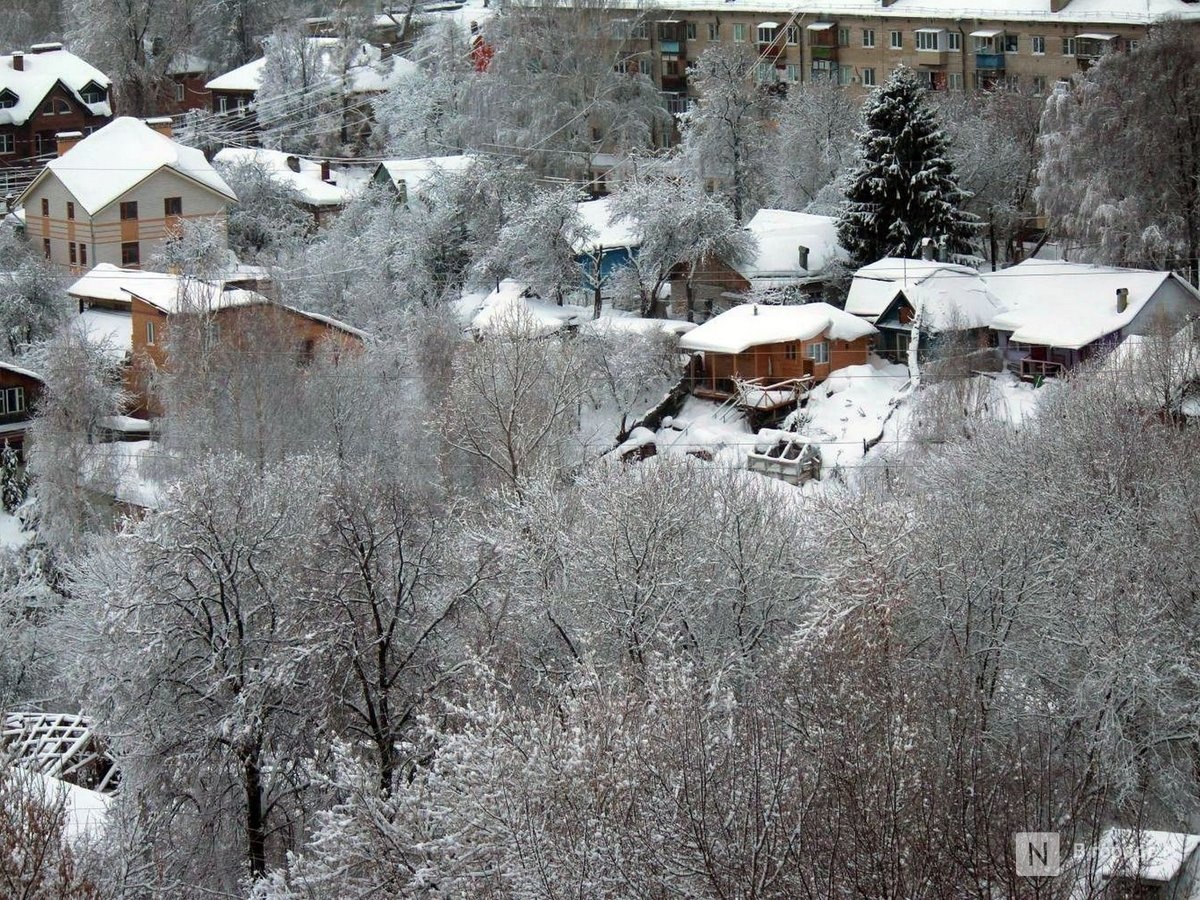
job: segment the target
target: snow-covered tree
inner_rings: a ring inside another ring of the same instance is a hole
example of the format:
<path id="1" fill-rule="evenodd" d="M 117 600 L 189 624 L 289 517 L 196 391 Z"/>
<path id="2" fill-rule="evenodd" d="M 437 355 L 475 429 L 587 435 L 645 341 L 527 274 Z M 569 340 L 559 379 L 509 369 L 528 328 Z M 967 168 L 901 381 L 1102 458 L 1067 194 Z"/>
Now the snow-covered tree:
<path id="1" fill-rule="evenodd" d="M 691 69 L 692 83 L 700 98 L 680 119 L 683 158 L 690 174 L 697 179 L 715 181 L 721 194 L 727 198 L 738 223 L 748 219 L 761 200 L 763 182 L 771 162 L 768 157 L 770 125 L 777 104 L 759 83 L 759 58 L 757 52 L 737 44 L 717 44 L 705 49 Z"/>
<path id="2" fill-rule="evenodd" d="M 228 245 L 238 256 L 248 262 L 271 264 L 284 252 L 295 248 L 302 240 L 311 222 L 311 216 L 300 208 L 302 198 L 296 190 L 276 177 L 265 165 L 246 158 L 231 165 L 218 163 L 219 171 L 238 196 L 238 203 L 230 210 L 228 218 Z"/>
<path id="3" fill-rule="evenodd" d="M 1061 84 L 1048 99 L 1041 127 L 1041 161 L 1036 199 L 1049 217 L 1051 229 L 1083 257 L 1113 264 L 1177 269 L 1196 284 L 1200 253 L 1200 137 L 1189 113 L 1200 101 L 1200 42 L 1187 26 L 1167 23 L 1153 30 L 1134 52 L 1106 54 L 1074 87 Z"/>
<path id="4" fill-rule="evenodd" d="M 342 86 L 337 79 L 337 72 L 326 54 L 333 54 L 331 49 L 320 47 L 301 24 L 278 27 L 265 43 L 261 85 L 256 94 L 256 115 L 267 146 L 294 152 L 314 152 L 330 134 L 337 134 L 342 126 L 340 98 Z M 336 114 L 331 118 L 330 109 Z"/>
<path id="5" fill-rule="evenodd" d="M 3 336 L 4 348 L 9 356 L 16 355 L 32 343 L 50 338 L 71 311 L 65 294 L 63 280 L 51 264 L 40 255 L 33 252 L 30 243 L 10 233 L 0 234 L 0 273 L 0 302 L 0 332 Z"/>
<path id="6" fill-rule="evenodd" d="M 925 90 L 912 70 L 900 66 L 866 105 L 860 138 L 861 161 L 850 177 L 846 193 L 847 204 L 839 223 L 839 237 L 856 264 L 864 265 L 885 256 L 918 257 L 923 239 L 934 239 L 946 254 L 969 254 L 975 229 L 974 218 L 961 210 L 968 198 L 956 184 L 947 136 L 938 125 L 925 97 Z"/>
<path id="7" fill-rule="evenodd" d="M 638 250 L 621 274 L 635 291 L 634 305 L 644 317 L 653 315 L 662 293 L 679 267 L 684 267 L 688 284 L 705 260 L 714 257 L 731 261 L 740 259 L 753 250 L 754 238 L 740 226 L 736 217 L 722 198 L 706 192 L 693 180 L 678 178 L 664 171 L 652 168 L 615 195 L 612 207 L 613 220 L 629 222 L 637 239 Z"/>
<path id="8" fill-rule="evenodd" d="M 131 804 L 153 825 L 144 852 L 156 860 L 162 889 L 177 883 L 232 891 L 243 876 L 258 877 L 288 849 L 288 829 L 297 825 L 313 760 L 324 751 L 312 738 L 321 732 L 312 714 L 319 697 L 312 691 L 311 650 L 321 624 L 313 620 L 302 577 L 308 565 L 308 539 L 323 463 L 300 458 L 266 469 L 234 454 L 199 459 L 159 512 L 83 559 L 73 570 L 74 626 L 88 702 L 122 762 L 122 803 Z"/>
<path id="9" fill-rule="evenodd" d="M 767 205 L 835 216 L 840 210 L 842 195 L 839 179 L 847 173 L 855 161 L 854 135 L 861 119 L 861 105 L 843 88 L 825 79 L 790 85 L 785 100 L 777 105 L 777 130 L 769 140 L 774 152 L 762 175 L 770 182 L 766 190 Z"/>
<path id="10" fill-rule="evenodd" d="M 582 219 L 577 203 L 581 198 L 574 187 L 538 191 L 528 202 L 520 204 L 516 212 L 509 217 L 500 231 L 497 241 L 480 263 L 480 268 L 493 278 L 510 277 L 528 284 L 539 297 L 562 304 L 566 293 L 575 291 L 582 285 L 584 272 L 577 259 L 580 247 L 592 237 L 591 230 Z"/>

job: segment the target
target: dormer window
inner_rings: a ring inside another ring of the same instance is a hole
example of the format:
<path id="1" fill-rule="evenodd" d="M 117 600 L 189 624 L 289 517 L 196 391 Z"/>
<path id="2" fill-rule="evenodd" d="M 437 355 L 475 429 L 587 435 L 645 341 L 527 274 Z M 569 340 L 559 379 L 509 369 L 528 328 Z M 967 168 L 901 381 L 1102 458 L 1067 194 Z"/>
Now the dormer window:
<path id="1" fill-rule="evenodd" d="M 107 98 L 107 90 L 94 82 L 89 82 L 80 92 L 80 96 L 85 103 L 94 104 L 105 102 Z"/>
<path id="2" fill-rule="evenodd" d="M 8 109 L 16 106 L 19 97 L 9 89 L 5 89 L 0 92 L 0 109 Z"/>
<path id="3" fill-rule="evenodd" d="M 61 115 L 68 115 L 72 112 L 70 106 L 65 99 L 57 98 L 54 102 L 54 106 L 56 114 Z"/>

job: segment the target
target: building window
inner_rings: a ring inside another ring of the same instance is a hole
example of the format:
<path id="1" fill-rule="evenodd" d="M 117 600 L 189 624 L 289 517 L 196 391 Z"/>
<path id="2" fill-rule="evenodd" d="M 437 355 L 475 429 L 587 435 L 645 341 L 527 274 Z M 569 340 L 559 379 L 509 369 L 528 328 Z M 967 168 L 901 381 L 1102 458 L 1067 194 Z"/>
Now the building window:
<path id="1" fill-rule="evenodd" d="M 34 143 L 35 155 L 42 156 L 47 153 L 46 147 L 49 142 L 46 136 L 43 133 L 39 132 L 35 134 Z"/>
<path id="2" fill-rule="evenodd" d="M 107 94 L 106 90 L 98 85 L 94 82 L 89 82 L 80 93 L 80 95 L 84 102 L 90 104 L 102 103 L 106 100 Z"/>
<path id="3" fill-rule="evenodd" d="M 874 68 L 864 68 L 861 70 L 862 84 L 865 86 L 876 86 L 876 73 Z"/>
<path id="4" fill-rule="evenodd" d="M 185 98 L 185 87 L 183 83 L 175 83 L 175 100 L 178 102 L 183 102 Z"/>
<path id="5" fill-rule="evenodd" d="M 151 345 L 155 344 L 156 333 L 155 322 L 153 321 L 146 321 L 146 343 Z"/>
<path id="6" fill-rule="evenodd" d="M 135 266 L 140 265 L 140 244 L 137 242 L 126 242 L 121 245 L 122 266 Z"/>
<path id="7" fill-rule="evenodd" d="M 41 213 L 43 217 L 49 217 L 50 213 L 49 205 L 49 201 L 46 197 L 41 200 Z"/>
<path id="8" fill-rule="evenodd" d="M 69 254 L 69 262 L 73 265 L 78 263 L 77 255 L 77 248 L 75 242 L 68 242 Z"/>
<path id="9" fill-rule="evenodd" d="M 1062 55 L 1067 56 L 1076 56 L 1076 38 L 1062 38 Z"/>
<path id="10" fill-rule="evenodd" d="M 708 41 L 713 42 L 719 42 L 720 38 L 720 28 L 719 23 L 711 22 L 707 24 Z"/>
<path id="11" fill-rule="evenodd" d="M 947 75 L 947 87 L 951 90 L 963 90 L 964 88 L 963 74 L 960 72 L 949 72 Z"/>
<path id="12" fill-rule="evenodd" d="M 136 201 L 126 201 L 120 203 L 120 219 L 124 221 L 138 219 L 138 205 Z"/>
<path id="13" fill-rule="evenodd" d="M 18 99 L 17 95 L 7 89 L 0 91 L 0 109 L 7 109 L 16 106 Z"/>
<path id="14" fill-rule="evenodd" d="M 13 134 L 0 134 L 0 154 L 11 154 L 15 152 L 15 139 Z"/>
<path id="15" fill-rule="evenodd" d="M 853 67 L 849 65 L 840 65 L 838 68 L 838 84 L 843 85 L 851 84 L 853 79 Z"/>
<path id="16" fill-rule="evenodd" d="M 1019 36 L 1014 34 L 1006 34 L 1003 39 L 1004 52 L 1010 54 L 1015 54 L 1019 52 Z"/>
<path id="17" fill-rule="evenodd" d="M 87 245 L 83 243 L 78 244 L 79 250 L 79 260 L 81 265 L 86 266 L 88 263 L 88 258 Z"/>
<path id="18" fill-rule="evenodd" d="M 693 22 L 688 22 L 685 26 L 685 39 L 688 41 L 693 41 L 697 40 L 697 25 Z"/>
<path id="19" fill-rule="evenodd" d="M 845 47 L 850 45 L 850 27 L 839 27 L 837 32 L 838 38 L 838 47 Z"/>
<path id="20" fill-rule="evenodd" d="M 787 343 L 785 346 L 785 358 L 788 360 L 796 360 L 797 356 L 797 349 L 795 343 Z"/>
<path id="21" fill-rule="evenodd" d="M 40 114 L 48 116 L 54 114 L 54 105 L 52 99 L 47 99 L 43 105 Z"/>
<path id="22" fill-rule="evenodd" d="M 43 250 L 44 258 L 48 261 L 51 257 L 51 240 L 47 238 L 43 240 Z"/>
<path id="23" fill-rule="evenodd" d="M 797 46 L 800 42 L 800 30 L 798 26 L 794 25 L 789 25 L 786 30 L 786 41 L 789 46 Z"/>
<path id="24" fill-rule="evenodd" d="M 68 220 L 75 220 L 75 203 L 69 200 L 66 204 L 66 213 Z"/>
<path id="25" fill-rule="evenodd" d="M 1031 52 L 1035 55 L 1045 55 L 1045 36 L 1031 36 Z"/>
<path id="26" fill-rule="evenodd" d="M 890 49 L 902 49 L 903 45 L 902 32 L 897 30 L 890 31 Z"/>
<path id="27" fill-rule="evenodd" d="M 0 404 L 4 407 L 0 410 L 0 414 L 7 415 L 17 414 L 26 410 L 25 402 L 24 387 L 11 387 L 0 391 Z"/>
<path id="28" fill-rule="evenodd" d="M 218 113 L 224 114 L 228 112 L 228 100 L 225 96 L 218 97 Z M 615 28 L 617 23 L 614 23 L 614 30 Z"/>
<path id="29" fill-rule="evenodd" d="M 761 45 L 766 45 L 773 44 L 776 39 L 777 31 L 777 27 L 771 27 L 757 26 L 757 42 Z"/>
<path id="30" fill-rule="evenodd" d="M 236 101 L 236 109 L 238 117 L 244 117 L 246 114 L 246 100 L 242 97 L 238 97 Z M 646 29 L 645 23 L 641 23 L 640 27 L 635 30 L 634 37 L 645 37 Z M 643 33 L 639 35 L 638 32 L 639 30 Z"/>
<path id="31" fill-rule="evenodd" d="M 875 41 L 875 33 L 874 29 L 862 29 L 862 46 L 865 48 L 873 48 L 876 46 Z"/>
<path id="32" fill-rule="evenodd" d="M 1043 95 L 1046 93 L 1047 83 L 1046 77 L 1041 75 L 1034 75 L 1032 80 L 1033 90 L 1036 95 Z"/>
<path id="33" fill-rule="evenodd" d="M 789 83 L 797 83 L 799 79 L 799 70 L 797 65 L 793 64 L 788 64 L 786 68 L 786 78 Z"/>
<path id="34" fill-rule="evenodd" d="M 936 31 L 918 30 L 916 33 L 916 46 L 918 51 L 938 51 L 940 48 L 940 33 Z"/>
<path id="35" fill-rule="evenodd" d="M 733 27 L 733 38 L 734 42 L 745 42 L 747 39 L 747 25 L 740 23 L 735 23 Z"/>
<path id="36" fill-rule="evenodd" d="M 55 99 L 55 112 L 60 115 L 69 115 L 71 111 L 70 105 L 63 99 Z"/>
<path id="37" fill-rule="evenodd" d="M 805 349 L 805 357 L 818 364 L 826 364 L 829 360 L 828 354 L 829 350 L 829 345 L 827 341 L 821 341 L 808 344 Z"/>
<path id="38" fill-rule="evenodd" d="M 165 216 L 182 216 L 182 197 L 168 197 L 164 199 L 164 212 Z"/>
<path id="39" fill-rule="evenodd" d="M 1126 41 L 1126 50 L 1131 53 L 1137 50 L 1140 41 L 1131 39 Z"/>
<path id="40" fill-rule="evenodd" d="M 633 38 L 643 40 L 648 39 L 649 35 L 648 23 L 644 20 L 634 23 L 630 34 Z M 240 97 L 237 100 L 237 108 L 240 115 L 244 115 L 245 99 Z"/>
<path id="41" fill-rule="evenodd" d="M 947 33 L 947 49 L 952 52 L 960 52 L 962 48 L 962 33 L 952 31 Z"/>

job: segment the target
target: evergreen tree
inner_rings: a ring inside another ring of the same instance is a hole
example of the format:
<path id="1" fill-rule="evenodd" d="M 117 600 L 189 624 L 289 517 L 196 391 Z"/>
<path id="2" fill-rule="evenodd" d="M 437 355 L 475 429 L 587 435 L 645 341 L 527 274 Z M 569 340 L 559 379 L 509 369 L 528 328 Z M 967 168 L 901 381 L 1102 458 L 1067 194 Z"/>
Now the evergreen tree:
<path id="1" fill-rule="evenodd" d="M 910 69 L 899 67 L 869 104 L 864 111 L 864 128 L 860 136 L 861 161 L 851 176 L 846 208 L 839 223 L 840 239 L 856 264 L 867 264 L 885 256 L 917 257 L 923 237 L 934 238 L 948 253 L 968 253 L 975 219 L 960 208 L 968 197 L 957 185 L 950 160 L 948 141 L 925 101 L 923 87 Z"/>

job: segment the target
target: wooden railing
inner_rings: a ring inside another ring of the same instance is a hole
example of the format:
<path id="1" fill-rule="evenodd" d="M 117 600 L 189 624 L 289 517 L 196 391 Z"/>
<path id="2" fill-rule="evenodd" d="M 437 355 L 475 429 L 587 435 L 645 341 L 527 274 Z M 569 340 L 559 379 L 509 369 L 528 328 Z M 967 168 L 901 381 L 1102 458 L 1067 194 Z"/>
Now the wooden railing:
<path id="1" fill-rule="evenodd" d="M 1046 360 L 1038 360 L 1030 358 L 1024 358 L 1019 361 L 1018 375 L 1023 378 L 1031 379 L 1051 377 L 1056 377 L 1062 374 L 1066 367 L 1062 363 Z"/>

